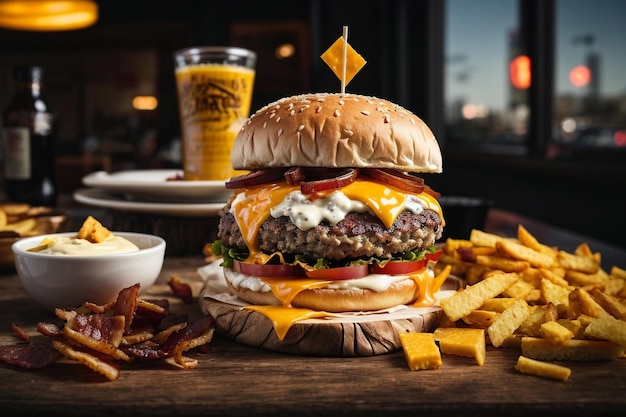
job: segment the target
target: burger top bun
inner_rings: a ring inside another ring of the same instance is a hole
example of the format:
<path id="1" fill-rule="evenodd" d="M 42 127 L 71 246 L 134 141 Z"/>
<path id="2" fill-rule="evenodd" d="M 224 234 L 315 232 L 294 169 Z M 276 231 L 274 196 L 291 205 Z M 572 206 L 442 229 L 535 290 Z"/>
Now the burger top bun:
<path id="1" fill-rule="evenodd" d="M 248 119 L 236 137 L 231 154 L 231 162 L 235 169 L 253 170 L 274 167 L 301 166 L 339 168 L 351 167 L 392 168 L 409 172 L 442 173 L 442 157 L 438 143 L 429 127 L 418 117 L 401 106 L 380 98 L 351 94 L 335 94 L 319 93 L 293 96 L 281 99 L 260 109 Z"/>

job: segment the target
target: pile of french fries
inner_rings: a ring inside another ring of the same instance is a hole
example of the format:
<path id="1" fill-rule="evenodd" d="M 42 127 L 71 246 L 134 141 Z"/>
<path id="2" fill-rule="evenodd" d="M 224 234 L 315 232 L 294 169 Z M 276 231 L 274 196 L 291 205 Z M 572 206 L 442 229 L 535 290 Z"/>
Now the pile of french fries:
<path id="1" fill-rule="evenodd" d="M 592 252 L 587 243 L 581 243 L 572 253 L 542 244 L 523 226 L 519 224 L 516 238 L 503 237 L 476 229 L 471 232 L 469 240 L 447 238 L 442 249 L 443 253 L 437 265 L 440 270 L 449 265 L 452 274 L 465 279 L 466 287 L 440 302 L 445 315 L 440 328 L 453 328 L 484 329 L 486 342 L 495 348 L 504 347 L 521 349 L 521 354 L 515 367 L 518 371 L 566 381 L 572 370 L 553 361 L 568 361 L 612 360 L 625 357 L 626 341 L 626 270 L 614 265 L 608 272 L 601 267 L 601 254 Z"/>
<path id="2" fill-rule="evenodd" d="M 11 234 L 16 234 L 23 237 L 39 234 L 36 229 L 37 225 L 37 216 L 40 215 L 42 210 L 47 210 L 47 208 L 41 207 L 34 207 L 29 204 L 23 203 L 17 203 L 5 202 L 0 204 L 0 235 L 4 232 L 8 232 Z"/>

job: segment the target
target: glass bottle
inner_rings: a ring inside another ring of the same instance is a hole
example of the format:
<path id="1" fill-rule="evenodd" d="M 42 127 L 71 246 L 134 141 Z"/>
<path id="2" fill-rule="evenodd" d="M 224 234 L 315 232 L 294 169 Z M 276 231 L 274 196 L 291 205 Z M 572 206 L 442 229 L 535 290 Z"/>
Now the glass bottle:
<path id="1" fill-rule="evenodd" d="M 16 202 L 28 203 L 34 206 L 55 206 L 57 201 L 57 190 L 55 178 L 55 123 L 54 116 L 44 98 L 42 93 L 43 69 L 37 66 L 15 67 L 14 74 L 16 85 L 15 94 L 3 114 L 3 133 L 2 150 L 4 189 L 7 199 Z"/>

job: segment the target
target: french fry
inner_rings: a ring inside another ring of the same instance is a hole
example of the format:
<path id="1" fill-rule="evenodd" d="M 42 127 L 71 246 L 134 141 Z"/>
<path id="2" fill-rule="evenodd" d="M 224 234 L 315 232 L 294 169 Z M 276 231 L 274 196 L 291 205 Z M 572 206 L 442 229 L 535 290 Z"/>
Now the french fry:
<path id="1" fill-rule="evenodd" d="M 524 356 L 520 356 L 515 366 L 515 369 L 523 373 L 540 376 L 563 381 L 567 381 L 571 374 L 571 369 L 560 365 L 535 360 Z"/>
<path id="2" fill-rule="evenodd" d="M 522 272 L 531 266 L 527 261 L 522 261 L 504 257 L 500 256 L 486 255 L 480 255 L 476 257 L 476 263 L 493 269 L 502 271 L 507 272 Z"/>
<path id="3" fill-rule="evenodd" d="M 566 288 L 569 287 L 571 288 L 569 282 L 551 268 L 539 268 L 539 272 L 542 277 L 548 280 L 552 283 Z"/>
<path id="4" fill-rule="evenodd" d="M 8 223 L 7 216 L 6 212 L 2 209 L 0 209 L 0 229 L 3 229 L 6 225 Z"/>
<path id="5" fill-rule="evenodd" d="M 522 355 L 537 360 L 561 360 L 584 361 L 607 360 L 614 360 L 624 355 L 624 348 L 618 344 L 610 341 L 584 340 L 572 339 L 560 345 L 556 345 L 543 338 L 523 337 L 521 343 Z"/>
<path id="6" fill-rule="evenodd" d="M 618 299 L 611 295 L 601 291 L 597 288 L 592 288 L 589 292 L 593 299 L 606 311 L 618 319 L 626 321 L 626 305 L 621 303 Z"/>
<path id="7" fill-rule="evenodd" d="M 558 260 L 560 265 L 566 269 L 592 274 L 596 273 L 599 269 L 599 265 L 594 259 L 569 253 L 562 250 L 558 251 Z"/>
<path id="8" fill-rule="evenodd" d="M 611 269 L 610 272 L 610 276 L 614 278 L 620 278 L 618 279 L 626 280 L 626 270 L 614 265 Z"/>
<path id="9" fill-rule="evenodd" d="M 482 328 L 488 328 L 495 320 L 498 315 L 498 313 L 494 311 L 484 310 L 477 309 L 462 318 L 463 322 L 473 327 Z"/>
<path id="10" fill-rule="evenodd" d="M 570 339 L 574 338 L 574 334 L 572 331 L 560 324 L 556 321 L 548 321 L 540 325 L 540 336 L 543 337 L 550 342 L 557 345 L 561 345 Z"/>
<path id="11" fill-rule="evenodd" d="M 496 247 L 513 258 L 522 261 L 527 261 L 532 266 L 538 268 L 548 268 L 555 265 L 555 258 L 518 243 L 511 240 L 501 240 L 496 243 Z"/>
<path id="12" fill-rule="evenodd" d="M 491 326 L 487 330 L 491 344 L 495 347 L 499 347 L 507 337 L 511 336 L 516 329 L 525 321 L 530 314 L 531 310 L 527 303 L 523 300 L 518 299 L 514 304 L 499 315 Z"/>
<path id="13" fill-rule="evenodd" d="M 547 279 L 542 279 L 541 284 L 541 299 L 544 304 L 553 303 L 551 304 L 557 305 L 561 304 L 566 306 L 569 305 L 569 294 L 571 290 L 565 287 L 558 285 Z"/>
<path id="14" fill-rule="evenodd" d="M 498 295 L 521 278 L 516 274 L 498 273 L 500 274 L 494 274 L 477 283 L 458 292 L 447 298 L 442 299 L 440 302 L 441 307 L 450 320 L 455 321 L 465 316 L 482 305 L 485 301 Z"/>
<path id="15" fill-rule="evenodd" d="M 531 234 L 522 224 L 518 225 L 517 237 L 521 244 L 556 259 L 557 251 L 552 248 L 539 242 L 534 235 Z"/>
<path id="16" fill-rule="evenodd" d="M 541 327 L 544 323 L 557 320 L 558 318 L 558 313 L 555 305 L 549 302 L 548 304 L 539 306 L 533 306 L 530 314 L 518 328 L 518 331 L 526 336 L 541 337 Z"/>
<path id="17" fill-rule="evenodd" d="M 7 231 L 12 231 L 17 233 L 20 235 L 25 235 L 33 229 L 35 228 L 36 224 L 36 220 L 33 218 L 29 218 L 12 223 L 8 223 L 0 230 Z"/>
<path id="18" fill-rule="evenodd" d="M 611 341 L 624 347 L 626 347 L 626 321 L 620 320 L 610 316 L 607 316 L 593 319 L 589 325 L 585 328 L 585 336 Z"/>
<path id="19" fill-rule="evenodd" d="M 506 309 L 512 306 L 515 302 L 515 298 L 505 297 L 499 297 L 497 298 L 493 298 L 486 300 L 480 308 L 480 310 L 487 310 L 494 311 L 500 313 Z"/>
<path id="20" fill-rule="evenodd" d="M 582 315 L 585 315 L 594 318 L 608 316 L 610 315 L 602 308 L 584 288 L 576 288 L 569 293 L 569 303 L 567 313 L 569 318 L 576 318 Z"/>
<path id="21" fill-rule="evenodd" d="M 495 248 L 497 242 L 503 238 L 500 236 L 482 231 L 478 229 L 473 229 L 470 233 L 470 242 L 475 246 L 482 246 Z"/>
<path id="22" fill-rule="evenodd" d="M 468 328 L 484 332 L 487 341 L 495 348 L 521 349 L 520 369 L 527 365 L 529 373 L 554 372 L 553 377 L 564 380 L 569 378 L 570 369 L 547 370 L 553 365 L 541 361 L 558 360 L 589 361 L 594 360 L 611 360 L 623 357 L 626 349 L 626 269 L 613 265 L 609 271 L 601 267 L 601 254 L 592 250 L 588 243 L 582 242 L 571 253 L 542 243 L 520 224 L 516 238 L 505 237 L 475 229 L 471 232 L 469 240 L 452 240 L 443 250 L 455 263 L 463 265 L 461 277 L 465 279 L 466 287 L 440 302 L 449 331 L 456 331 Z M 509 281 L 506 285 L 493 281 L 508 275 Z M 439 263 L 447 261 L 443 255 Z"/>

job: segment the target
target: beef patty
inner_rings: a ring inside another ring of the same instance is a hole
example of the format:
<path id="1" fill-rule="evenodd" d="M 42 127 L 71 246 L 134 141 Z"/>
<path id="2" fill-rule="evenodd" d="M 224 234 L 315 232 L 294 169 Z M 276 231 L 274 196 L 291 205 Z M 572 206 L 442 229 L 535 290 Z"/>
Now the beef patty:
<path id="1" fill-rule="evenodd" d="M 335 225 L 324 223 L 305 231 L 300 230 L 287 216 L 276 218 L 271 217 L 261 225 L 258 235 L 260 249 L 266 253 L 281 252 L 286 255 L 302 255 L 311 260 L 322 258 L 337 260 L 348 258 L 371 257 L 390 258 L 397 253 L 427 249 L 443 234 L 442 221 L 436 212 L 427 209 L 418 214 L 405 210 L 400 214 L 390 228 L 386 228 L 379 218 L 369 213 L 350 213 L 342 220 Z M 247 252 L 247 248 L 233 214 L 226 208 L 220 212 L 220 221 L 217 236 L 225 246 Z"/>

